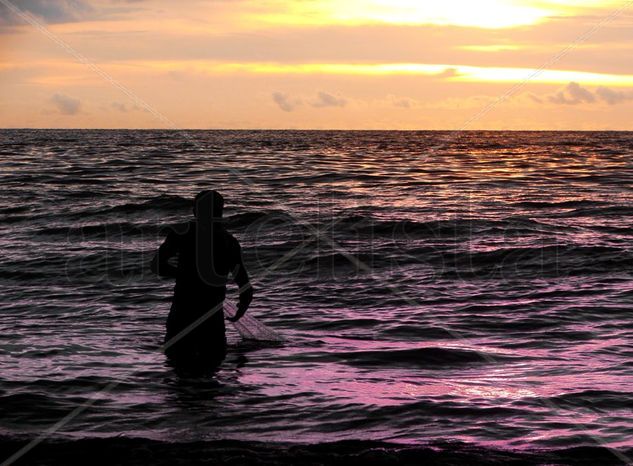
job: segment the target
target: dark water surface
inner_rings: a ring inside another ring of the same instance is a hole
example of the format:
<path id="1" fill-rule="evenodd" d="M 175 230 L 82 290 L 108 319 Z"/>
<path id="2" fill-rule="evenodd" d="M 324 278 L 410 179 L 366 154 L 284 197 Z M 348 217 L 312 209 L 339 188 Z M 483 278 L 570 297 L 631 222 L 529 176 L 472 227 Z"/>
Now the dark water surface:
<path id="1" fill-rule="evenodd" d="M 55 432 L 51 438 L 70 443 L 117 437 L 117 441 L 154 441 L 160 444 L 228 441 L 322 444 L 349 440 L 423 446 L 454 442 L 487 451 L 572 451 L 601 448 L 616 463 L 633 450 L 633 202 L 633 133 L 433 132 L 72 131 L 4 130 L 0 132 L 0 435 L 10 447 L 32 438 L 90 399 L 94 404 Z M 204 188 L 219 189 L 227 199 L 227 227 L 241 241 L 256 291 L 251 313 L 287 338 L 283 346 L 243 342 L 232 332 L 229 357 L 215 374 L 177 374 L 155 348 L 161 343 L 173 283 L 153 276 L 147 266 L 168 225 L 188 219 L 193 194 Z"/>

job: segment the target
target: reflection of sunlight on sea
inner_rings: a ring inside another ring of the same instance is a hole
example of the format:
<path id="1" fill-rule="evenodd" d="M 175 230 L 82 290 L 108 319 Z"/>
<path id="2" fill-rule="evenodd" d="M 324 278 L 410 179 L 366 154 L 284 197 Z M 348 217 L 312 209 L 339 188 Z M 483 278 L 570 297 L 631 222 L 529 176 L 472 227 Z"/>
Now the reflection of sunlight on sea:
<path id="1" fill-rule="evenodd" d="M 367 405 L 398 405 L 423 399 L 450 399 L 469 406 L 478 398 L 493 399 L 519 399 L 539 396 L 536 391 L 520 387 L 485 385 L 473 385 L 477 382 L 487 382 L 486 380 L 478 381 L 469 379 L 458 382 L 437 383 L 434 379 L 413 379 L 406 381 L 393 380 L 377 382 L 375 378 L 368 374 L 351 373 L 346 368 L 334 367 L 326 369 L 295 367 L 291 369 L 283 368 L 274 375 L 275 385 L 270 384 L 267 378 L 258 373 L 246 374 L 239 378 L 241 383 L 260 386 L 263 394 L 271 396 L 289 395 L 308 392 L 313 396 L 323 396 L 341 401 L 355 402 Z"/>

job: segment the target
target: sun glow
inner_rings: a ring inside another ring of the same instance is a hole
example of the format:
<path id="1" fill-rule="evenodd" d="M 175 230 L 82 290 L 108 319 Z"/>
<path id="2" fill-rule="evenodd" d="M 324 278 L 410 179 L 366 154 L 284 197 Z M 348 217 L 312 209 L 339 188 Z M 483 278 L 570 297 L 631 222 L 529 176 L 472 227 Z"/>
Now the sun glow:
<path id="1" fill-rule="evenodd" d="M 570 82 L 579 82 L 590 85 L 633 86 L 633 74 L 612 74 L 565 70 L 537 70 L 529 68 L 495 67 L 483 67 L 445 64 L 403 63 L 347 64 L 343 63 L 297 63 L 293 64 L 273 63 L 225 63 L 201 61 L 188 61 L 185 69 L 209 75 L 228 74 L 295 75 L 316 75 L 383 76 L 393 75 L 410 76 L 421 76 L 437 80 L 444 80 L 452 82 L 476 82 L 507 83 L 529 81 L 536 84 L 566 84 Z M 183 64 L 175 62 L 147 61 L 142 66 L 167 71 L 175 71 Z M 138 66 L 130 64 L 131 68 Z"/>
<path id="2" fill-rule="evenodd" d="M 629 58 L 631 10 L 626 0 L 282 0 L 224 0 L 183 2 L 138 2 L 98 0 L 90 11 L 76 11 L 64 2 L 22 2 L 21 7 L 46 24 L 47 30 L 96 64 L 98 68 L 184 128 L 244 128 L 451 129 L 470 119 L 472 113 L 497 99 L 500 104 L 473 127 L 499 129 L 632 129 L 630 114 L 633 108 L 633 70 Z M 159 121 L 130 101 L 110 79 L 74 58 L 39 29 L 16 17 L 0 25 L 2 56 L 0 66 L 0 127 L 154 127 Z M 511 88 L 517 99 L 504 99 Z"/>
<path id="3" fill-rule="evenodd" d="M 396 24 L 426 24 L 468 26 L 486 28 L 503 28 L 535 23 L 553 13 L 550 9 L 533 7 L 524 4 L 525 2 L 501 0 L 444 0 L 440 2 L 421 2 L 417 0 L 355 0 L 343 2 L 343 6 L 336 6 L 335 18 L 345 21 L 364 20 L 370 22 L 380 22 Z"/>
<path id="4" fill-rule="evenodd" d="M 382 23 L 400 25 L 446 25 L 496 29 L 530 25 L 545 21 L 549 18 L 572 15 L 595 6 L 596 1 L 580 0 L 572 2 L 565 0 L 445 0 L 437 2 L 414 0 L 347 0 L 343 2 L 339 0 L 305 0 L 300 2 L 269 2 L 267 10 L 256 9 L 253 14 L 260 24 L 265 23 L 282 24 L 286 26 L 346 24 L 347 25 L 378 24 Z M 605 0 L 602 6 L 608 6 L 614 2 L 610 0 Z"/>

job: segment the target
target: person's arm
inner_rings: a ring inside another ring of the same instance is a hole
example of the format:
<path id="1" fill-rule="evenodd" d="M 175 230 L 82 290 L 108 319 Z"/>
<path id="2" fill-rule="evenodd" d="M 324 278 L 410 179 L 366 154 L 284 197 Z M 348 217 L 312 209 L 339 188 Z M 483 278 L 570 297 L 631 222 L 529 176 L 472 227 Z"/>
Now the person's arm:
<path id="1" fill-rule="evenodd" d="M 169 233 L 157 252 L 152 261 L 150 267 L 152 272 L 164 277 L 175 278 L 176 276 L 177 268 L 168 262 L 170 258 L 177 257 L 177 248 L 175 234 L 173 231 Z"/>
<path id="2" fill-rule="evenodd" d="M 253 289 L 250 283 L 248 273 L 242 259 L 240 246 L 237 243 L 237 251 L 236 264 L 232 273 L 233 279 L 239 288 L 239 300 L 236 315 L 228 319 L 232 322 L 236 322 L 245 314 L 252 300 L 253 294 Z"/>

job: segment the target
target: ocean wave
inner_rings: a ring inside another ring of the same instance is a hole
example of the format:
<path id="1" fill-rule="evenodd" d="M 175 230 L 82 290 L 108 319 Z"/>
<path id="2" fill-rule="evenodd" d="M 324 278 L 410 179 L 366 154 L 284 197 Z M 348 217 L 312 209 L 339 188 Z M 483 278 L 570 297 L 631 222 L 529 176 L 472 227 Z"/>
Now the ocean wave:
<path id="1" fill-rule="evenodd" d="M 340 252 L 320 251 L 300 255 L 288 261 L 294 269 L 301 263 L 303 273 L 309 273 L 314 270 L 321 272 L 339 272 L 353 270 L 360 272 L 394 270 L 403 267 L 417 266 L 437 276 L 491 277 L 505 274 L 542 275 L 579 275 L 604 271 L 629 270 L 633 267 L 633 256 L 628 250 L 612 247 L 564 245 L 521 247 L 502 247 L 488 251 L 465 251 L 456 249 L 450 245 L 400 248 L 397 242 L 367 250 L 348 250 L 343 246 Z"/>
<path id="2" fill-rule="evenodd" d="M 72 392 L 67 391 L 64 393 L 58 392 L 57 396 L 50 393 L 42 393 L 38 392 L 26 393 L 12 393 L 0 395 L 0 416 L 4 422 L 21 423 L 26 419 L 31 423 L 35 424 L 40 423 L 49 423 L 57 418 L 62 417 L 75 407 L 86 400 Z"/>
<path id="3" fill-rule="evenodd" d="M 483 352 L 454 348 L 427 347 L 413 349 L 374 351 L 360 351 L 337 354 L 337 357 L 352 365 L 364 367 L 395 367 L 410 366 L 425 367 L 431 365 L 435 366 L 480 363 L 495 363 L 507 361 L 515 358 L 508 355 L 490 354 Z"/>
<path id="4" fill-rule="evenodd" d="M 248 211 L 226 216 L 225 220 L 228 226 L 233 228 L 246 227 L 255 224 L 258 226 L 262 226 L 266 225 L 270 228 L 274 228 L 286 224 L 293 224 L 297 222 L 287 213 L 279 210 L 260 210 L 256 211 Z"/>
<path id="5" fill-rule="evenodd" d="M 556 217 L 567 218 L 572 218 L 593 217 L 597 218 L 606 217 L 633 217 L 633 207 L 626 205 L 610 205 L 608 206 L 577 208 L 568 212 L 556 214 Z"/>
<path id="6" fill-rule="evenodd" d="M 452 333 L 446 329 L 428 324 L 422 325 L 400 324 L 380 331 L 381 334 L 389 338 L 404 338 L 408 339 L 413 338 L 424 339 L 455 339 L 454 333 Z"/>
<path id="7" fill-rule="evenodd" d="M 599 208 L 608 205 L 604 202 L 584 199 L 579 200 L 561 201 L 523 201 L 509 204 L 512 206 L 518 208 L 541 209 L 569 209 L 589 207 L 594 207 Z"/>
<path id="8" fill-rule="evenodd" d="M 368 215 L 347 215 L 324 222 L 326 227 L 332 226 L 334 232 L 399 238 L 404 237 L 459 238 L 469 236 L 507 234 L 515 236 L 523 234 L 549 233 L 562 230 L 569 230 L 569 227 L 555 226 L 524 217 L 511 217 L 495 220 L 472 218 L 458 218 L 452 219 L 420 221 L 408 219 L 381 219 Z M 324 227 L 318 222 L 300 217 L 294 217 L 292 213 L 274 209 L 261 209 L 244 211 L 225 216 L 226 226 L 240 230 L 251 226 L 264 227 L 272 230 L 282 227 L 300 228 L 310 233 L 311 228 Z M 160 210 L 173 213 L 177 212 L 188 213 L 185 209 L 191 208 L 191 202 L 178 196 L 160 196 L 149 201 L 96 208 L 75 212 L 70 212 L 62 216 L 75 220 L 88 219 L 93 216 L 116 214 L 142 213 L 152 210 Z M 45 219 L 48 215 L 39 213 L 33 216 L 15 216 L 16 221 L 39 219 Z M 111 222 L 113 226 L 126 223 L 143 225 L 143 220 L 137 222 Z M 26 212 L 29 208 L 21 208 L 12 213 Z M 183 221 L 187 220 L 185 215 Z"/>
<path id="9" fill-rule="evenodd" d="M 317 353 L 304 353 L 293 358 L 312 362 L 321 360 L 338 361 L 354 366 L 390 369 L 396 367 L 437 367 L 441 366 L 450 367 L 462 364 L 474 364 L 497 363 L 517 359 L 513 356 L 505 354 L 493 354 L 456 348 L 428 347 L 410 349 L 393 349 L 362 351 Z"/>
<path id="10" fill-rule="evenodd" d="M 31 204 L 13 212 L 5 212 L 6 216 L 1 220 L 5 222 L 16 223 L 20 222 L 31 223 L 35 221 L 42 222 L 49 220 L 53 222 L 64 220 L 71 222 L 87 222 L 94 218 L 115 216 L 124 217 L 135 215 L 142 216 L 152 214 L 159 219 L 161 215 L 174 214 L 190 214 L 193 205 L 192 201 L 175 195 L 160 195 L 144 201 L 115 204 L 101 200 L 102 196 L 87 193 L 83 194 L 72 192 L 67 194 L 67 197 L 96 199 L 91 204 L 81 203 L 60 209 L 41 202 Z"/>
<path id="11" fill-rule="evenodd" d="M 527 218 L 511 218 L 496 220 L 460 218 L 445 220 L 433 220 L 421 222 L 407 219 L 397 220 L 380 220 L 373 217 L 361 216 L 351 216 L 337 223 L 337 229 L 354 231 L 369 234 L 387 235 L 391 234 L 395 237 L 416 235 L 414 236 L 455 238 L 485 234 L 505 233 L 520 234 L 528 234 L 551 228 L 547 225 Z"/>
<path id="12" fill-rule="evenodd" d="M 35 230 L 34 234 L 38 236 L 63 236 L 72 239 L 94 240 L 99 239 L 105 240 L 110 239 L 122 240 L 128 237 L 144 236 L 149 239 L 162 237 L 179 224 L 158 224 L 144 223 L 122 222 L 112 222 L 114 223 L 80 225 L 76 226 L 58 226 L 46 227 Z"/>
<path id="13" fill-rule="evenodd" d="M 575 276 L 620 270 L 626 272 L 633 268 L 633 256 L 629 250 L 613 247 L 562 245 L 523 247 L 504 247 L 487 251 L 462 251 L 451 245 L 423 246 L 402 246 L 396 242 L 377 245 L 367 250 L 349 249 L 343 244 L 340 252 L 317 249 L 316 243 L 304 243 L 291 235 L 283 242 L 257 244 L 244 248 L 244 256 L 249 268 L 263 272 L 274 265 L 276 270 L 294 273 L 296 277 L 317 273 L 323 276 L 371 272 L 387 274 L 384 278 L 392 281 L 394 273 L 403 268 L 422 267 L 425 273 L 447 278 L 458 276 L 465 279 L 470 277 L 551 276 Z M 75 227 L 46 227 L 35 230 L 36 236 L 66 239 L 66 249 L 48 249 L 46 254 L 16 250 L 17 255 L 7 253 L 0 275 L 8 278 L 28 280 L 53 276 L 61 271 L 73 274 L 74 269 L 88 275 L 107 273 L 114 276 L 134 275 L 143 273 L 165 234 L 176 224 L 166 225 L 138 224 L 124 222 L 102 225 L 90 225 Z M 144 250 L 125 245 L 130 238 L 144 241 Z M 91 250 L 85 249 L 87 240 L 93 242 Z M 576 292 L 586 294 L 590 291 L 581 289 Z"/>
<path id="14" fill-rule="evenodd" d="M 552 403 L 556 406 L 562 409 L 585 408 L 592 410 L 625 411 L 630 411 L 633 407 L 633 400 L 628 392 L 619 392 L 607 390 L 586 390 L 582 391 L 574 392 L 551 397 L 544 400 L 541 398 L 535 398 L 531 400 L 525 400 L 519 404 L 526 403 L 531 405 L 545 402 Z"/>
<path id="15" fill-rule="evenodd" d="M 633 255 L 621 248 L 596 246 L 556 245 L 540 247 L 536 246 L 513 248 L 501 248 L 490 251 L 478 252 L 463 252 L 443 256 L 442 261 L 447 272 L 492 273 L 507 273 L 511 272 L 522 273 L 538 272 L 543 274 L 572 275 L 630 269 L 633 265 Z"/>
<path id="16" fill-rule="evenodd" d="M 118 213 L 129 213 L 144 212 L 149 210 L 168 211 L 182 211 L 193 208 L 193 201 L 176 195 L 161 194 L 148 200 L 140 202 L 128 203 L 101 208 L 92 212 L 101 214 Z"/>
<path id="17" fill-rule="evenodd" d="M 579 229 L 571 225 L 562 225 L 541 221 L 523 216 L 515 216 L 496 219 L 469 218 L 439 219 L 423 221 L 408 219 L 382 219 L 369 215 L 342 215 L 327 221 L 294 217 L 292 213 L 274 209 L 245 210 L 225 216 L 225 225 L 239 233 L 299 231 L 308 236 L 317 228 L 339 240 L 359 238 L 391 239 L 395 241 L 423 239 L 454 241 L 473 240 L 481 238 L 506 238 L 510 242 L 513 238 L 532 237 L 542 239 L 563 234 L 573 235 Z M 136 234 L 141 231 L 158 232 L 163 228 L 160 221 L 161 217 L 173 222 L 175 215 L 182 214 L 182 222 L 187 222 L 191 201 L 177 196 L 160 196 L 147 201 L 61 212 L 54 216 L 41 209 L 27 215 L 33 206 L 14 207 L 5 209 L 4 223 L 34 223 L 45 225 L 47 218 L 56 223 L 63 222 L 68 225 L 45 226 L 35 233 L 52 235 L 81 233 L 90 234 L 99 229 L 120 229 L 123 234 Z M 593 210 L 577 209 L 570 212 L 549 215 L 548 219 L 578 216 L 623 215 L 633 215 L 633 208 L 612 206 Z M 629 226 L 597 225 L 586 227 L 607 233 L 627 235 L 630 231 Z M 140 216 L 136 221 L 130 220 L 129 214 L 143 214 L 147 217 Z M 109 219 L 114 215 L 115 221 L 96 222 L 104 216 Z M 152 218 L 151 211 L 156 211 L 157 216 Z"/>
<path id="18" fill-rule="evenodd" d="M 21 206 L 1 207 L 0 209 L 0 213 L 3 214 L 7 215 L 19 213 L 27 212 L 31 210 L 31 206 L 25 205 L 19 205 Z"/>
<path id="19" fill-rule="evenodd" d="M 149 268 L 149 264 L 156 250 L 138 251 L 124 251 L 113 247 L 105 248 L 101 251 L 82 254 L 80 250 L 69 253 L 49 254 L 45 256 L 6 260 L 0 271 L 0 277 L 17 283 L 27 281 L 34 283 L 39 283 L 48 280 L 50 284 L 68 281 L 76 283 L 107 279 L 141 280 L 145 277 L 154 277 Z"/>

